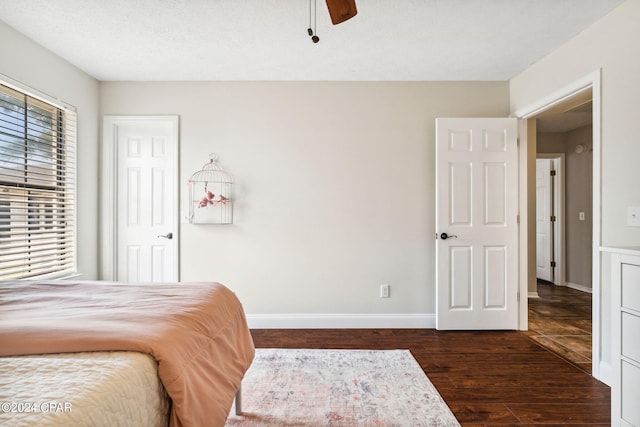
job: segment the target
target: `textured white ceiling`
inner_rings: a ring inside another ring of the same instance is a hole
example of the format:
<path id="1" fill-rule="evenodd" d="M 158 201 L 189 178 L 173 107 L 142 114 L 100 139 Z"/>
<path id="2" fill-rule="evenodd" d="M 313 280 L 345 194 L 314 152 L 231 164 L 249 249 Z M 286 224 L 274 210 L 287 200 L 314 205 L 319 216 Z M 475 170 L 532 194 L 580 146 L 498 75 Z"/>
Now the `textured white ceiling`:
<path id="1" fill-rule="evenodd" d="M 345 23 L 332 26 L 324 0 L 317 0 L 317 32 L 321 42 L 313 44 L 308 35 L 310 3 L 306 0 L 0 0 L 0 19 L 68 61 L 100 80 L 178 80 L 390 80 L 394 81 L 467 80 L 508 80 L 574 36 L 611 10 L 624 0 L 357 0 L 358 15 Z"/>

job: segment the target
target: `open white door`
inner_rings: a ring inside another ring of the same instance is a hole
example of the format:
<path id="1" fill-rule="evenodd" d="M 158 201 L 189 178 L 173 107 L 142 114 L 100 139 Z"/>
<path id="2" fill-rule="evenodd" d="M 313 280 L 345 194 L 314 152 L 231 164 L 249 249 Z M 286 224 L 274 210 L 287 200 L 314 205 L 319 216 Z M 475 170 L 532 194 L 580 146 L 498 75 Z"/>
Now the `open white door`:
<path id="1" fill-rule="evenodd" d="M 103 197 L 105 205 L 105 253 L 103 259 L 103 279 L 133 282 L 174 282 L 179 280 L 178 263 L 178 118 L 174 116 L 106 116 L 104 122 L 104 164 L 105 193 Z"/>
<path id="2" fill-rule="evenodd" d="M 436 328 L 441 329 L 518 329 L 518 194 L 517 119 L 503 118 L 446 118 L 436 120 L 436 205 L 437 307 Z"/>
<path id="3" fill-rule="evenodd" d="M 553 252 L 554 243 L 553 234 L 553 214 L 552 167 L 552 159 L 536 159 L 536 264 L 537 278 L 554 283 Z"/>

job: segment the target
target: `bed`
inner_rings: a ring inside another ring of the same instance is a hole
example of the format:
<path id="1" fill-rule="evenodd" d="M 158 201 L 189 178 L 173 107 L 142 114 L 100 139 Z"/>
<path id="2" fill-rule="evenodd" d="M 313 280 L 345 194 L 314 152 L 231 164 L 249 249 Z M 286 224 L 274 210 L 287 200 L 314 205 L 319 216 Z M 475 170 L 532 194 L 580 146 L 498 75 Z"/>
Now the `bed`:
<path id="1" fill-rule="evenodd" d="M 0 424 L 25 425 L 136 425 L 184 427 L 209 425 L 220 426 L 224 424 L 245 373 L 254 358 L 254 348 L 242 306 L 233 292 L 219 283 L 130 284 L 110 282 L 69 281 L 20 281 L 2 283 L 0 289 Z"/>

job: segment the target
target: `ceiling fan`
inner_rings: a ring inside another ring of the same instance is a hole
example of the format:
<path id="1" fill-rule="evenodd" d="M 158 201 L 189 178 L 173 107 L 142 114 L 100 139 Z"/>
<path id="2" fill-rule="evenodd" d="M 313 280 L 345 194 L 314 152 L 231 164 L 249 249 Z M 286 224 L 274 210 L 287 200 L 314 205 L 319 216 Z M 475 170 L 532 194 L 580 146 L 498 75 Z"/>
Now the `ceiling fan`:
<path id="1" fill-rule="evenodd" d="M 327 5 L 333 26 L 339 24 L 353 17 L 357 14 L 357 10 L 355 0 L 326 0 Z"/>
<path id="2" fill-rule="evenodd" d="M 326 0 L 327 7 L 330 15 L 333 26 L 349 20 L 357 14 L 357 9 L 355 0 Z M 315 34 L 316 6 L 315 8 L 316 0 L 310 0 L 310 24 L 308 29 L 308 33 L 314 43 L 318 43 L 319 37 Z M 312 18 L 313 16 L 313 29 L 311 24 Z M 313 7 L 311 6 L 313 1 Z"/>

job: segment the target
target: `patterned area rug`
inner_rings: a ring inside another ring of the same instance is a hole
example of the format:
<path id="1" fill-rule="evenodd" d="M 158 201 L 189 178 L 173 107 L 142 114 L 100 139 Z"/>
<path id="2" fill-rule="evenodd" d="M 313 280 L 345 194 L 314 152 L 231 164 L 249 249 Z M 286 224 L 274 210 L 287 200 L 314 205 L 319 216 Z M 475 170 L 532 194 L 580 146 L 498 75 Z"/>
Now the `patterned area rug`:
<path id="1" fill-rule="evenodd" d="M 256 349 L 256 357 L 243 382 L 242 404 L 243 414 L 237 417 L 232 411 L 227 421 L 226 426 L 456 426 L 460 425 L 424 372 L 408 350 L 318 350 L 296 349 Z"/>

